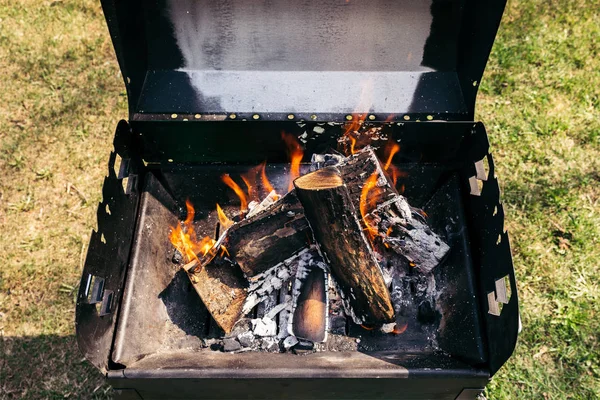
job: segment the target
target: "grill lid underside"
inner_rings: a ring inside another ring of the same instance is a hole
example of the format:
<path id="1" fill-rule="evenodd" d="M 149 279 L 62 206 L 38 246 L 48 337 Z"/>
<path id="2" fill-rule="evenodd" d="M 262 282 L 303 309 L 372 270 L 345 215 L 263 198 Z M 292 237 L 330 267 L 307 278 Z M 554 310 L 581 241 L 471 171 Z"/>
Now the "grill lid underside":
<path id="1" fill-rule="evenodd" d="M 129 95 L 130 119 L 143 119 L 148 113 L 158 119 L 172 119 L 174 114 L 250 118 L 268 120 L 295 119 L 342 120 L 351 112 L 370 112 L 380 121 L 391 115 L 430 115 L 436 120 L 473 120 L 476 93 L 506 2 L 478 2 L 474 0 L 374 0 L 326 0 L 318 2 L 297 2 L 289 0 L 270 2 L 187 0 L 119 1 L 103 0 L 103 7 Z"/>

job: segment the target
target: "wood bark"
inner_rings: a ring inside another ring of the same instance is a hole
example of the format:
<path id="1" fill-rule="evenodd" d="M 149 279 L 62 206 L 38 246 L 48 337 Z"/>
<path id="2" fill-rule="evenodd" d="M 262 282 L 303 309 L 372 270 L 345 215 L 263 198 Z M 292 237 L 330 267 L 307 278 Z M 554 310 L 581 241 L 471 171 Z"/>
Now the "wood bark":
<path id="1" fill-rule="evenodd" d="M 353 204 L 359 209 L 362 190 L 366 180 L 376 173 L 376 189 L 369 194 L 369 202 L 377 206 L 364 218 L 370 226 L 376 227 L 383 244 L 405 258 L 409 263 L 423 273 L 429 273 L 443 260 L 449 250 L 449 246 L 435 233 L 429 227 L 422 211 L 410 206 L 405 197 L 399 194 L 383 168 L 372 148 L 368 147 L 347 158 L 338 168 L 352 198 Z M 365 222 L 361 220 L 362 228 L 367 228 Z"/>
<path id="2" fill-rule="evenodd" d="M 304 215 L 303 209 L 295 193 L 292 191 L 264 210 L 250 218 L 241 221 L 235 224 L 227 231 L 223 244 L 248 278 L 262 273 L 308 246 L 310 235 L 309 227 Z"/>
<path id="3" fill-rule="evenodd" d="M 355 322 L 361 324 L 367 323 L 374 324 L 394 321 L 394 312 L 387 287 L 384 281 L 381 270 L 361 226 L 357 212 L 350 194 L 337 167 L 327 167 L 305 175 L 295 180 L 296 193 L 302 204 L 316 240 L 340 288 L 341 294 L 351 307 Z"/>
<path id="4" fill-rule="evenodd" d="M 444 259 L 450 249 L 448 245 L 436 234 L 427 225 L 424 212 L 411 207 L 402 196 L 398 195 L 381 204 L 366 217 L 371 226 L 375 226 L 382 239 L 382 243 L 404 257 L 409 262 L 411 266 L 423 273 L 429 273 Z"/>

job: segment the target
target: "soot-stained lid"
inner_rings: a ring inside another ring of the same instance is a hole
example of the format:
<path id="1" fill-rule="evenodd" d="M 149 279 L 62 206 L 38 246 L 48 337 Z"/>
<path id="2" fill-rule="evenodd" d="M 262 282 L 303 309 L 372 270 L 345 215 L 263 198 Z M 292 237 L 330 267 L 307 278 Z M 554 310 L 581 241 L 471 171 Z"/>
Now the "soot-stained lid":
<path id="1" fill-rule="evenodd" d="M 243 118 L 269 120 L 297 119 L 342 120 L 350 113 L 372 113 L 377 121 L 391 118 L 473 120 L 476 93 L 492 46 L 505 4 L 505 0 L 324 0 L 317 1 L 270 0 L 101 0 L 127 88 L 131 120 L 158 120 L 184 118 L 207 119 Z"/>

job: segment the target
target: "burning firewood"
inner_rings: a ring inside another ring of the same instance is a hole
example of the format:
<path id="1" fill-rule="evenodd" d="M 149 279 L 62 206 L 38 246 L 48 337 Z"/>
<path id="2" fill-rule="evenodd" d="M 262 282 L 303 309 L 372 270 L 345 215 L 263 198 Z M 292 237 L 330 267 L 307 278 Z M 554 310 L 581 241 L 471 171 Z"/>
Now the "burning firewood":
<path id="1" fill-rule="evenodd" d="M 355 322 L 360 324 L 365 323 L 375 324 L 394 321 L 394 312 L 389 293 L 374 253 L 362 229 L 358 214 L 349 191 L 345 184 L 339 169 L 335 167 L 326 167 L 298 178 L 294 182 L 297 195 L 304 207 L 306 216 L 313 231 L 316 240 L 327 261 L 344 297 L 350 304 Z"/>
<path id="2" fill-rule="evenodd" d="M 327 307 L 326 284 L 325 271 L 317 267 L 312 267 L 302 284 L 294 312 L 293 321 L 293 332 L 296 337 L 309 340 L 313 342 L 321 342 L 325 340 L 326 336 Z"/>
<path id="3" fill-rule="evenodd" d="M 294 192 L 292 191 L 260 212 L 233 225 L 226 233 L 225 238 L 222 242 L 226 247 L 246 276 L 251 277 L 264 272 L 268 269 L 283 261 L 304 248 L 308 246 L 309 229 L 302 206 Z"/>
<path id="4" fill-rule="evenodd" d="M 449 246 L 434 232 L 428 226 L 423 211 L 410 206 L 405 197 L 398 193 L 393 183 L 385 171 L 385 167 L 381 164 L 372 148 L 367 147 L 342 161 L 337 167 L 344 182 L 347 187 L 355 207 L 360 210 L 362 225 L 371 239 L 380 238 L 372 241 L 376 247 L 381 244 L 402 256 L 414 267 L 423 273 L 429 273 L 438 265 L 449 251 Z"/>
<path id="5" fill-rule="evenodd" d="M 374 226 L 377 232 L 382 232 L 383 244 L 389 247 L 399 254 L 405 257 L 408 262 L 422 273 L 429 273 L 438 265 L 449 251 L 449 246 L 429 228 L 422 213 L 409 206 L 404 197 L 397 195 L 390 200 L 377 206 L 366 218 L 370 226 Z"/>

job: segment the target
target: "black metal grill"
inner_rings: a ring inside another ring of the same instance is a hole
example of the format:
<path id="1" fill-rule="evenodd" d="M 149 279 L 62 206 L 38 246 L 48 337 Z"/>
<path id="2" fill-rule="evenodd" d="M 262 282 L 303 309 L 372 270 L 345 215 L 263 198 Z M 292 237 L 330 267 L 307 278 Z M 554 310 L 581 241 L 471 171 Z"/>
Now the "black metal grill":
<path id="1" fill-rule="evenodd" d="M 235 2 L 102 1 L 126 83 L 130 105 L 130 121 L 118 124 L 98 214 L 98 231 L 92 234 L 77 304 L 77 337 L 84 356 L 104 372 L 123 398 L 425 398 L 472 399 L 511 355 L 516 342 L 519 321 L 515 279 L 497 181 L 484 125 L 472 122 L 476 90 L 504 7 L 471 1 L 395 2 L 350 2 L 329 0 L 318 4 L 287 2 L 272 7 L 262 3 L 254 7 Z M 317 353 L 303 356 L 263 353 L 224 354 L 203 346 L 203 340 L 220 333 L 186 277 L 172 261 L 173 249 L 167 238 L 168 227 L 177 224 L 183 202 L 188 198 L 196 205 L 198 231 L 209 232 L 215 227 L 214 203 L 237 207 L 218 179 L 223 172 L 242 171 L 267 159 L 267 171 L 276 188 L 286 186 L 287 164 L 281 130 L 303 138 L 306 159 L 335 148 L 359 96 L 357 77 L 365 78 L 373 96 L 366 124 L 382 127 L 381 136 L 371 144 L 377 149 L 390 139 L 403 147 L 393 162 L 407 174 L 404 184 L 408 201 L 428 212 L 432 228 L 450 240 L 452 251 L 442 267 L 435 270 L 442 321 L 434 332 L 423 331 L 418 325 L 404 335 L 390 336 L 349 330 L 362 340 L 356 351 Z M 199 55 L 182 45 L 182 29 L 196 29 L 202 44 Z M 364 33 L 363 54 L 351 51 L 352 40 L 336 36 L 344 32 Z M 262 45 L 273 34 L 271 48 L 239 49 L 249 36 Z M 384 38 L 379 26 L 355 28 L 356 23 L 393 25 L 394 34 Z M 331 64 L 332 56 L 340 51 L 346 64 Z M 421 53 L 417 60 L 407 57 L 413 46 Z M 263 94 L 248 79 L 269 87 Z M 329 26 L 328 36 L 310 31 Z M 399 41 L 403 33 L 415 39 Z"/>

